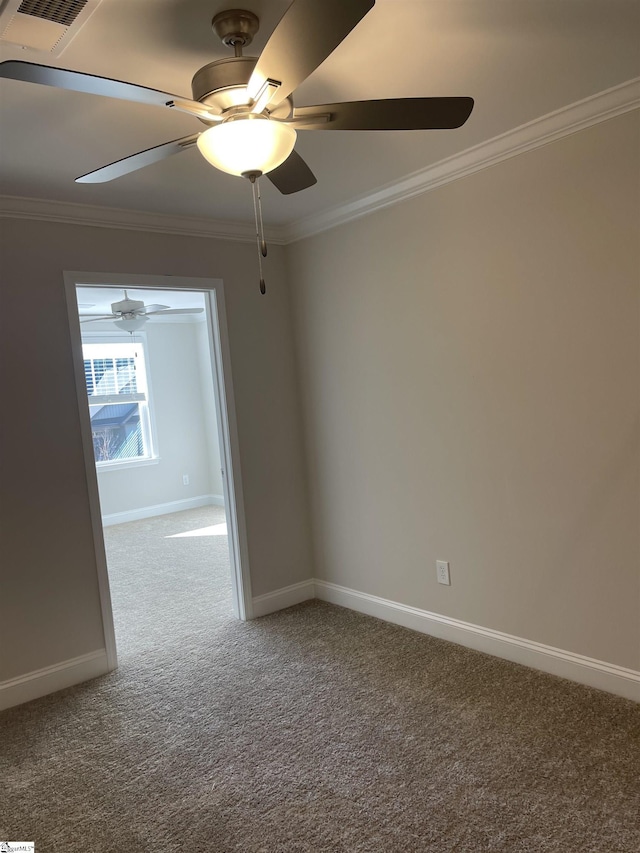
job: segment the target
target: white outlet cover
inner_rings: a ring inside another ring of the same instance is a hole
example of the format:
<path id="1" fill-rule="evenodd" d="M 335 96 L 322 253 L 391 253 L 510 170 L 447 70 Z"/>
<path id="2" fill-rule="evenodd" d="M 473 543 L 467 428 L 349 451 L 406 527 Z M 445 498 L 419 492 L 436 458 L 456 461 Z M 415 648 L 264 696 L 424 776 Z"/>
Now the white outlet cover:
<path id="1" fill-rule="evenodd" d="M 438 583 L 446 585 L 451 585 L 450 574 L 449 562 L 437 560 L 437 579 Z"/>

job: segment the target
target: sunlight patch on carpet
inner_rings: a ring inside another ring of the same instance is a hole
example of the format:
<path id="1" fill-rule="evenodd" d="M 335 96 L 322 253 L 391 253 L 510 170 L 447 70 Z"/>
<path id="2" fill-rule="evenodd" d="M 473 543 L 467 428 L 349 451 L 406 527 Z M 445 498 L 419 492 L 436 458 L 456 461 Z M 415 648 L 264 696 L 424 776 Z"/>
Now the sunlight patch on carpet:
<path id="1" fill-rule="evenodd" d="M 227 528 L 226 521 L 222 523 L 185 532 L 171 535 L 164 538 L 202 537 L 203 536 L 227 536 Z"/>

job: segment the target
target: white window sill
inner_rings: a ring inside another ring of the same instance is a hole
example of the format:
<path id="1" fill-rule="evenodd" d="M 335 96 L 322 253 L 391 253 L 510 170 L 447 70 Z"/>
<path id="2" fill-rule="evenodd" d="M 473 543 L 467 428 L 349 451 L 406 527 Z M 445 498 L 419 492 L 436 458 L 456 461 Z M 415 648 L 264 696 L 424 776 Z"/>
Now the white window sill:
<path id="1" fill-rule="evenodd" d="M 160 460 L 160 456 L 147 459 L 137 459 L 129 461 L 105 462 L 96 462 L 96 468 L 99 473 L 109 471 L 113 471 L 139 467 L 144 467 L 157 464 Z"/>

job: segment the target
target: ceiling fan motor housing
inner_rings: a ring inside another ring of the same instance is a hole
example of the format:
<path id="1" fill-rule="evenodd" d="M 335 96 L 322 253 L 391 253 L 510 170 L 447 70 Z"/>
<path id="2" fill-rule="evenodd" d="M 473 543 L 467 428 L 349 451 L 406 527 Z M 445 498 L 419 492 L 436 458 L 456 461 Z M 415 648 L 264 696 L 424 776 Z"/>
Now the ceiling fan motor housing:
<path id="1" fill-rule="evenodd" d="M 127 297 L 125 299 L 112 303 L 111 307 L 113 314 L 133 314 L 144 309 L 145 305 L 143 301 L 131 299 Z"/>
<path id="2" fill-rule="evenodd" d="M 257 57 L 246 57 L 242 55 L 242 48 L 247 47 L 252 41 L 259 28 L 259 20 L 255 14 L 245 10 L 234 9 L 221 12 L 212 19 L 212 28 L 224 44 L 235 49 L 236 55 L 212 62 L 198 70 L 192 80 L 193 99 L 212 107 L 219 114 L 233 108 L 249 106 L 250 102 L 246 89 L 257 62 Z M 283 117 L 288 117 L 290 110 L 286 109 Z"/>
<path id="3" fill-rule="evenodd" d="M 246 102 L 246 87 L 257 62 L 257 57 L 227 57 L 210 63 L 199 69 L 195 74 L 192 80 L 193 99 L 222 110 Z"/>
<path id="4" fill-rule="evenodd" d="M 231 108 L 249 105 L 246 89 L 256 64 L 257 57 L 226 57 L 208 64 L 198 70 L 192 80 L 193 99 L 214 108 L 214 111 L 221 113 Z M 269 114 L 278 119 L 287 119 L 292 115 L 293 107 L 292 98 L 288 97 Z"/>

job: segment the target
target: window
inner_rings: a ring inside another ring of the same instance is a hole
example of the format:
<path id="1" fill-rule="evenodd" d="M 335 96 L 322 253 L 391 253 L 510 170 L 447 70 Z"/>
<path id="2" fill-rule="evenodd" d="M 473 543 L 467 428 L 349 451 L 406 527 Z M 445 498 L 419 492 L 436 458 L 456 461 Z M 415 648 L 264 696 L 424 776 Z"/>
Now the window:
<path id="1" fill-rule="evenodd" d="M 97 343 L 83 342 L 84 373 L 89 406 L 95 460 L 98 465 L 105 465 L 150 459 L 154 456 L 151 438 L 148 387 L 143 346 L 141 342 L 103 342 Z"/>

